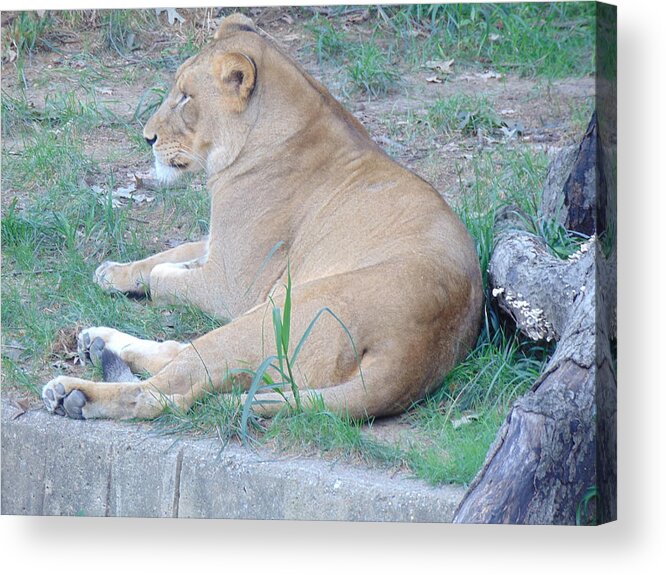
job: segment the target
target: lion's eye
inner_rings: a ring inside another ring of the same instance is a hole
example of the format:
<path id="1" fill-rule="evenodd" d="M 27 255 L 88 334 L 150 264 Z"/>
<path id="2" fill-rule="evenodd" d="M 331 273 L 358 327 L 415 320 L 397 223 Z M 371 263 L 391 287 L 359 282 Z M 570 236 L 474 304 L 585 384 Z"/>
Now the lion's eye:
<path id="1" fill-rule="evenodd" d="M 182 95 L 177 105 L 179 106 L 183 106 L 184 105 L 190 100 L 190 96 L 186 94 L 182 94 Z"/>

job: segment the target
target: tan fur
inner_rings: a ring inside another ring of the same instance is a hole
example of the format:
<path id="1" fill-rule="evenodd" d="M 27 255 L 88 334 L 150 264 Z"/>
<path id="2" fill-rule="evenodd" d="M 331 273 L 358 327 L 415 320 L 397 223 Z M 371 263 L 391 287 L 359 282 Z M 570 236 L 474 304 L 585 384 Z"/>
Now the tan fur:
<path id="1" fill-rule="evenodd" d="M 179 67 L 171 93 L 145 127 L 144 135 L 153 145 L 158 171 L 166 180 L 183 171 L 206 169 L 211 203 L 210 237 L 205 241 L 186 244 L 144 260 L 127 264 L 105 263 L 96 271 L 96 281 L 108 289 L 132 292 L 147 290 L 156 303 L 188 303 L 231 321 L 189 344 L 146 342 L 107 328 L 92 328 L 81 335 L 103 338 L 135 371 L 148 370 L 153 375 L 144 382 L 121 383 L 95 382 L 60 376 L 45 386 L 43 395 L 49 409 L 63 413 L 58 404 L 74 390 L 80 390 L 81 417 L 155 417 L 169 401 L 186 408 L 209 387 L 228 392 L 233 383 L 248 387 L 249 377 L 229 374 L 238 368 L 256 368 L 275 348 L 271 318 L 273 304 L 283 307 L 288 262 L 293 282 L 292 349 L 317 313 L 326 306 L 336 313 L 352 335 L 357 355 L 344 331 L 328 313 L 320 316 L 297 362 L 296 376 L 303 392 L 321 395 L 329 409 L 362 418 L 398 413 L 422 397 L 472 348 L 480 326 L 482 299 L 480 270 L 473 243 L 460 220 L 431 186 L 393 161 L 376 146 L 361 125 L 322 86 L 253 29 L 249 18 L 228 17 L 209 46 Z M 266 404 L 260 410 L 272 414 L 282 404 Z M 261 397 L 280 399 L 274 392 Z"/>

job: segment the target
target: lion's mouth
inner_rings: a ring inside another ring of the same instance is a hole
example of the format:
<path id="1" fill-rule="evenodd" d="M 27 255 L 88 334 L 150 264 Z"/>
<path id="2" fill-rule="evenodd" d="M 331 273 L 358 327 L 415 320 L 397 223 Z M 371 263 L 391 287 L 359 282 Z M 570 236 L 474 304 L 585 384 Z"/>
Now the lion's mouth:
<path id="1" fill-rule="evenodd" d="M 183 170 L 188 168 L 190 163 L 186 162 L 171 161 L 170 163 L 169 161 L 169 166 L 174 168 Z"/>
<path id="2" fill-rule="evenodd" d="M 174 166 L 170 163 L 166 164 L 161 162 L 157 157 L 155 160 L 155 169 L 156 177 L 161 181 L 165 183 L 170 183 L 176 180 L 182 173 L 182 168 L 178 168 Z"/>

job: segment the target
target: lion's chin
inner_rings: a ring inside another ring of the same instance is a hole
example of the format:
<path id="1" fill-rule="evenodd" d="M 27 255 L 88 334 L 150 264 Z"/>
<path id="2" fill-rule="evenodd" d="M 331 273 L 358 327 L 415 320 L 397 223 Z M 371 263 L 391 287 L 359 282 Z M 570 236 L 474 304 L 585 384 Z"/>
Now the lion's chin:
<path id="1" fill-rule="evenodd" d="M 177 168 L 170 166 L 164 164 L 157 159 L 155 159 L 155 171 L 157 179 L 166 184 L 174 182 L 181 175 L 182 171 Z"/>

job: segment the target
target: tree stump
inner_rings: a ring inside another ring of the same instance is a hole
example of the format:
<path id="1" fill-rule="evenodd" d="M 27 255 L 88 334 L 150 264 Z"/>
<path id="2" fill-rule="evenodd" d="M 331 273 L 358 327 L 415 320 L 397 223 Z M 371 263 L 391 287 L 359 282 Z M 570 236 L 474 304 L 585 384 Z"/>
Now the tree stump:
<path id="1" fill-rule="evenodd" d="M 558 341 L 554 354 L 529 392 L 514 403 L 486 457 L 485 463 L 471 484 L 453 518 L 456 523 L 501 523 L 554 524 L 597 523 L 613 520 L 616 515 L 615 423 L 616 419 L 616 384 L 611 342 L 615 337 L 615 241 L 606 234 L 607 190 L 598 156 L 600 148 L 596 118 L 594 114 L 578 151 L 566 149 L 552 162 L 544 195 L 544 217 L 575 225 L 581 233 L 592 232 L 591 238 L 566 261 L 554 256 L 542 240 L 521 228 L 522 220 L 506 210 L 497 224 L 499 232 L 489 267 L 489 282 L 499 307 L 511 316 L 519 329 L 533 340 Z M 554 181 L 561 184 L 559 201 L 552 200 Z"/>

